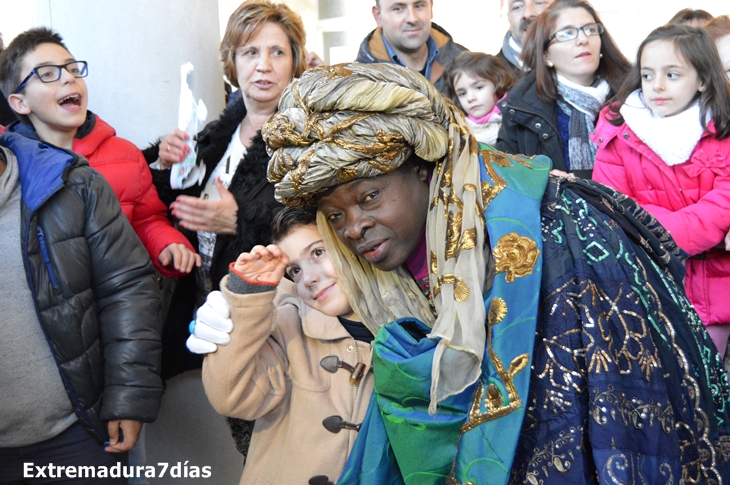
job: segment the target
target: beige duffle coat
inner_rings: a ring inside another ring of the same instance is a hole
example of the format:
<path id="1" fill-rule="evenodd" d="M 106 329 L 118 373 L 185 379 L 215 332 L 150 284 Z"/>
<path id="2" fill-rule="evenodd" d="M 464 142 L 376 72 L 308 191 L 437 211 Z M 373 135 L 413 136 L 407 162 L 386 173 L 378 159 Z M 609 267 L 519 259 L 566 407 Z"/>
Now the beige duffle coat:
<path id="1" fill-rule="evenodd" d="M 270 484 L 305 485 L 313 476 L 327 476 L 329 481 L 335 483 L 343 469 L 350 450 L 357 436 L 357 431 L 346 429 L 333 433 L 324 427 L 323 422 L 327 417 L 340 416 L 345 422 L 357 425 L 363 421 L 373 389 L 373 376 L 371 370 L 371 345 L 352 338 L 336 317 L 329 317 L 303 304 L 289 281 L 283 280 L 275 290 L 251 294 L 235 294 L 228 289 L 228 276 L 221 281 L 221 289 L 231 308 L 231 318 L 234 324 L 229 345 L 219 346 L 217 351 L 206 356 L 203 367 L 203 381 L 208 398 L 216 411 L 223 415 L 255 421 L 250 447 L 240 483 L 248 485 Z M 342 368 L 333 373 L 327 371 L 319 362 L 327 356 L 335 356 L 354 367 L 359 361 L 365 364 L 364 377 L 352 384 L 350 371 Z"/>

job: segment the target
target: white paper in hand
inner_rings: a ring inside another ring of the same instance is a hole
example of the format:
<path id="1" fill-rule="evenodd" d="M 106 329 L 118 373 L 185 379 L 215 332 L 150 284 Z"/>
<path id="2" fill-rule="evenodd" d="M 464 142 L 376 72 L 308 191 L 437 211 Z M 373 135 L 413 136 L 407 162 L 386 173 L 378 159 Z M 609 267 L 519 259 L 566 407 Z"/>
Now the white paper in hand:
<path id="1" fill-rule="evenodd" d="M 199 131 L 199 127 L 207 117 L 207 109 L 202 100 L 195 102 L 193 94 L 186 79 L 193 70 L 193 65 L 189 62 L 181 66 L 181 88 L 178 123 L 178 128 L 188 134 L 187 144 L 189 149 L 188 154 L 182 162 L 174 164 L 171 170 L 170 181 L 172 189 L 182 189 L 201 184 L 207 171 L 204 163 L 196 164 L 196 154 L 194 138 Z"/>

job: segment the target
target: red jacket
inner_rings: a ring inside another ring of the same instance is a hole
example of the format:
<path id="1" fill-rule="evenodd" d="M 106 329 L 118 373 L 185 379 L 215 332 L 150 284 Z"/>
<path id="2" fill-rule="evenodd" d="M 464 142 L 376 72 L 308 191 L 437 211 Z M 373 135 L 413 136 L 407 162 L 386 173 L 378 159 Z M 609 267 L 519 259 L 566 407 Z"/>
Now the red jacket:
<path id="1" fill-rule="evenodd" d="M 608 108 L 604 108 L 592 139 L 599 146 L 592 179 L 610 186 L 634 199 L 666 228 L 681 248 L 695 258 L 687 259 L 685 283 L 687 294 L 705 324 L 730 324 L 730 252 L 714 247 L 723 242 L 730 227 L 730 137 L 720 141 L 710 133 L 704 133 L 687 162 L 669 167 L 624 123 L 620 126 L 611 125 L 605 117 Z"/>
<path id="2" fill-rule="evenodd" d="M 187 238 L 173 227 L 167 216 L 167 208 L 161 201 L 153 184 L 150 170 L 140 150 L 130 142 L 117 136 L 115 130 L 97 115 L 92 115 L 96 118 L 92 130 L 81 138 L 75 138 L 72 149 L 87 159 L 91 167 L 100 172 L 112 187 L 119 200 L 123 212 L 130 222 L 149 254 L 154 267 L 164 276 L 178 279 L 182 274 L 170 266 L 165 268 L 159 264 L 158 257 L 167 246 L 174 243 L 184 244 L 190 251 L 194 250 Z"/>

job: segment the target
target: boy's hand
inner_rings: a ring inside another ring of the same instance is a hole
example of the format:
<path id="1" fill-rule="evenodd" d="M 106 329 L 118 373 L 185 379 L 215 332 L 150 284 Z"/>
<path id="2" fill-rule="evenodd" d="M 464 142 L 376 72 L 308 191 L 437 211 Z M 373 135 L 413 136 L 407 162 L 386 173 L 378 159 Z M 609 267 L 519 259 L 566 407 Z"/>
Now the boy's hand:
<path id="1" fill-rule="evenodd" d="M 110 438 L 109 445 L 104 449 L 108 452 L 115 453 L 122 453 L 133 449 L 137 442 L 142 426 L 142 422 L 133 420 L 115 420 L 108 423 L 108 431 Z M 123 441 L 119 441 L 120 437 L 120 429 L 123 435 Z"/>
<path id="2" fill-rule="evenodd" d="M 163 165 L 169 168 L 172 164 L 182 162 L 189 152 L 189 148 L 185 142 L 190 138 L 184 131 L 177 129 L 162 138 L 158 151 L 158 156 Z"/>
<path id="3" fill-rule="evenodd" d="M 202 260 L 200 255 L 192 251 L 186 246 L 184 244 L 174 243 L 168 246 L 162 251 L 158 257 L 158 260 L 163 267 L 172 264 L 175 270 L 186 274 L 191 272 L 194 266 L 200 267 L 202 263 Z"/>
<path id="4" fill-rule="evenodd" d="M 278 283 L 284 275 L 286 267 L 289 263 L 289 259 L 281 250 L 277 245 L 272 244 L 266 247 L 258 245 L 253 248 L 250 253 L 243 253 L 239 256 L 234 265 L 234 269 L 248 279 L 254 281 L 258 281 L 266 283 Z"/>
<path id="5" fill-rule="evenodd" d="M 231 342 L 229 334 L 233 328 L 233 324 L 230 318 L 230 307 L 220 291 L 212 291 L 208 296 L 205 303 L 197 311 L 196 318 L 192 326 L 191 334 L 186 343 L 187 348 L 192 352 L 198 354 L 205 354 L 215 352 L 218 345 L 227 345 Z"/>

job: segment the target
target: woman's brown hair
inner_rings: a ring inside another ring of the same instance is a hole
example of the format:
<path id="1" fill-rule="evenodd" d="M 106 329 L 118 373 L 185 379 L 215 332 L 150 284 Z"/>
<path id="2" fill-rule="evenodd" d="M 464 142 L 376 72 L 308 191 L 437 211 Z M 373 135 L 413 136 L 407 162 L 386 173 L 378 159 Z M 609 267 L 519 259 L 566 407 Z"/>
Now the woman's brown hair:
<path id="1" fill-rule="evenodd" d="M 300 16 L 283 3 L 275 3 L 269 0 L 248 0 L 240 5 L 229 18 L 224 36 L 221 42 L 219 51 L 221 56 L 225 76 L 233 86 L 239 87 L 237 77 L 235 62 L 235 55 L 237 48 L 251 39 L 262 25 L 268 22 L 275 23 L 283 29 L 289 40 L 293 58 L 293 68 L 294 76 L 298 77 L 306 68 L 305 54 L 306 33 Z"/>
<path id="2" fill-rule="evenodd" d="M 587 11 L 593 18 L 596 23 L 602 24 L 601 20 L 594 8 L 585 0 L 560 0 L 553 3 L 534 20 L 527 30 L 523 43 L 521 57 L 525 66 L 535 72 L 537 93 L 540 98 L 547 102 L 554 102 L 558 97 L 556 76 L 554 70 L 548 67 L 543 60 L 550 43 L 550 37 L 554 32 L 558 17 L 567 9 L 581 8 Z M 616 93 L 632 65 L 620 51 L 606 29 L 600 36 L 601 40 L 601 59 L 595 75 L 608 82 L 611 93 Z"/>
<path id="3" fill-rule="evenodd" d="M 697 21 L 700 26 L 713 19 L 713 16 L 707 11 L 700 9 L 685 8 L 678 11 L 670 20 L 667 24 L 678 24 L 690 26 L 692 22 Z"/>

